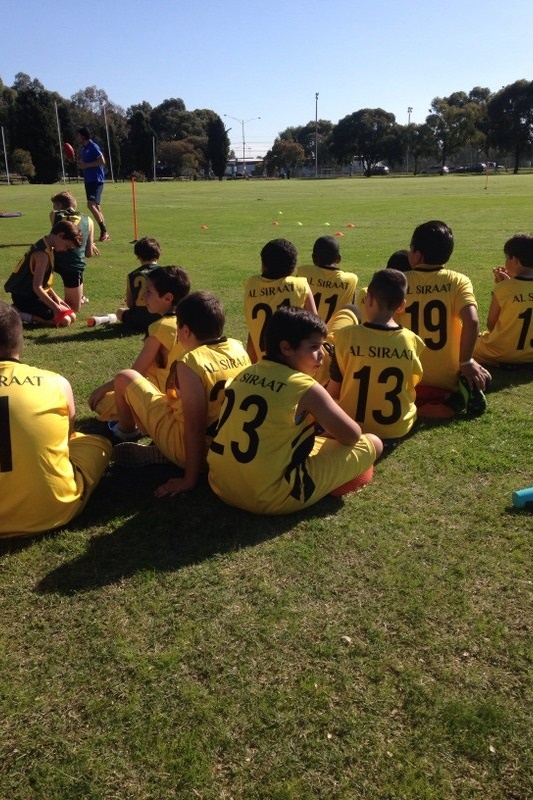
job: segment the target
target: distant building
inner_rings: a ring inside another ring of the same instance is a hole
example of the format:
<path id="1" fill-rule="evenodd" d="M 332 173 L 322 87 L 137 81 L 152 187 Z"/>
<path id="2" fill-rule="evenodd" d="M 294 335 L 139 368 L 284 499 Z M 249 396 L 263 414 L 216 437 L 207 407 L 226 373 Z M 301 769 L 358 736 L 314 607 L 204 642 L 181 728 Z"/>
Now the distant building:
<path id="1" fill-rule="evenodd" d="M 256 173 L 256 166 L 263 166 L 263 159 L 250 157 L 243 162 L 242 158 L 236 158 L 228 160 L 225 173 L 226 178 L 232 178 L 253 177 Z"/>

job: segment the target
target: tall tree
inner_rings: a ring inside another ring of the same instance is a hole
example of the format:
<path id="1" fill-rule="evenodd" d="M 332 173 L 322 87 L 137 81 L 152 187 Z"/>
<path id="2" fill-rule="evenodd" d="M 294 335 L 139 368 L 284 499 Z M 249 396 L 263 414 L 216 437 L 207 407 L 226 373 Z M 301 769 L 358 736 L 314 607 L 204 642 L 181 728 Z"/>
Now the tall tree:
<path id="1" fill-rule="evenodd" d="M 51 183 L 56 181 L 60 173 L 61 161 L 59 149 L 54 97 L 39 81 L 30 79 L 23 73 L 19 73 L 16 77 L 14 86 L 17 87 L 13 118 L 14 120 L 11 147 L 28 151 L 35 169 L 35 174 L 32 180 L 39 183 Z"/>
<path id="2" fill-rule="evenodd" d="M 521 156 L 533 142 L 533 83 L 526 80 L 520 80 L 505 87 L 492 97 L 487 106 L 489 130 L 488 138 L 490 144 L 514 156 L 514 174 L 518 172 Z"/>
<path id="3" fill-rule="evenodd" d="M 142 172 L 145 176 L 150 177 L 153 175 L 153 146 L 155 134 L 149 123 L 148 117 L 140 110 L 134 113 L 128 120 L 128 135 L 123 150 L 123 161 L 126 173 L 129 174 L 134 171 Z"/>
<path id="4" fill-rule="evenodd" d="M 177 140 L 185 137 L 181 135 L 181 121 L 180 114 L 185 111 L 185 103 L 179 98 L 171 98 L 164 101 L 153 109 L 150 115 L 150 123 L 156 134 L 160 140 L 168 141 Z"/>
<path id="5" fill-rule="evenodd" d="M 456 92 L 448 97 L 441 98 L 437 97 L 432 101 L 431 108 L 432 113 L 426 118 L 426 123 L 432 130 L 439 149 L 440 161 L 442 165 L 460 150 L 470 145 L 482 148 L 484 143 L 484 138 L 480 129 L 476 127 L 476 123 L 479 119 L 479 104 L 464 92 Z"/>
<path id="6" fill-rule="evenodd" d="M 226 128 L 221 118 L 217 116 L 216 118 L 209 121 L 207 127 L 207 155 L 211 169 L 216 177 L 221 181 L 224 176 L 229 158 L 230 142 Z"/>
<path id="7" fill-rule="evenodd" d="M 293 171 L 305 161 L 305 151 L 301 144 L 290 140 L 280 139 L 276 139 L 272 148 L 266 155 L 264 159 L 268 175 L 272 175 L 277 171 L 284 169 L 289 172 Z"/>
<path id="8" fill-rule="evenodd" d="M 353 113 L 340 120 L 333 130 L 331 140 L 331 149 L 336 158 L 342 163 L 350 163 L 356 160 L 361 161 L 364 173 L 367 177 L 371 176 L 373 166 L 381 160 L 388 157 L 394 152 L 394 144 L 396 123 L 394 114 L 387 112 L 380 108 L 374 109 L 366 108 Z"/>

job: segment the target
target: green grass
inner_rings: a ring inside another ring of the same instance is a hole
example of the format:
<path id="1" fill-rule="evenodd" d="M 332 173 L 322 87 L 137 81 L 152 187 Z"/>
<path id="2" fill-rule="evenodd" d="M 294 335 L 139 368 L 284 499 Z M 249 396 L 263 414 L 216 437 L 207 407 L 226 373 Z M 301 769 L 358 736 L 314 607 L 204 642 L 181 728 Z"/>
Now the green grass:
<path id="1" fill-rule="evenodd" d="M 125 474 L 111 468 L 83 515 L 59 532 L 24 542 L 0 542 L 0 585 L 4 604 L 0 632 L 0 794 L 18 800 L 141 800 L 174 798 L 212 800 L 467 800 L 525 800 L 533 795 L 533 757 L 530 743 L 533 656 L 531 634 L 533 530 L 531 515 L 511 508 L 511 491 L 532 484 L 533 420 L 529 372 L 496 373 L 488 413 L 476 420 L 421 425 L 414 436 L 378 465 L 374 482 L 358 495 L 326 499 L 303 514 L 269 520 L 224 507 L 203 484 L 184 498 L 156 500 L 151 493 L 170 473 L 162 466 Z M 304 262 L 319 234 L 340 232 L 344 266 L 355 270 L 363 286 L 393 250 L 406 246 L 416 223 L 441 217 L 453 227 L 457 246 L 450 265 L 471 275 L 484 321 L 490 300 L 491 268 L 502 261 L 503 241 L 518 230 L 531 230 L 533 176 L 491 176 L 487 190 L 484 176 L 362 180 L 141 184 L 137 186 L 138 235 L 155 235 L 163 245 L 162 263 L 179 263 L 190 271 L 194 288 L 213 288 L 226 303 L 229 334 L 245 336 L 241 308 L 242 281 L 259 267 L 259 250 L 270 237 L 285 236 L 295 242 Z M 85 317 L 114 310 L 124 295 L 126 273 L 134 267 L 130 185 L 122 184 L 105 188 L 103 205 L 113 239 L 86 268 L 86 292 L 91 299 L 72 330 L 27 330 L 25 360 L 63 372 L 73 383 L 81 423 L 90 416 L 85 399 L 93 387 L 132 362 L 140 346 L 140 337 L 121 335 L 116 328 L 87 329 Z M 27 245 L 46 233 L 51 187 L 0 187 L 0 208 L 24 212 L 19 219 L 0 219 L 0 271 L 5 278 Z"/>

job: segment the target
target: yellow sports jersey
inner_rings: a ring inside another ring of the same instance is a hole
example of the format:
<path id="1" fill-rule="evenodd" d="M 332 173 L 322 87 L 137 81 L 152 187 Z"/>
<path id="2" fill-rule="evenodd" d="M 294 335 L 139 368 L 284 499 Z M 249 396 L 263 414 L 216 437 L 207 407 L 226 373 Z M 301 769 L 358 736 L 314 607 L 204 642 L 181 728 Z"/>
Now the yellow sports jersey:
<path id="1" fill-rule="evenodd" d="M 314 503 L 331 491 L 369 468 L 377 456 L 373 444 L 364 437 L 353 447 L 344 446 L 333 440 L 315 436 L 315 422 L 307 415 L 297 418 L 297 409 L 302 397 L 316 383 L 312 377 L 275 362 L 264 359 L 240 373 L 228 386 L 215 437 L 208 452 L 209 480 L 211 487 L 224 502 L 255 513 L 280 514 L 296 511 Z"/>
<path id="2" fill-rule="evenodd" d="M 483 333 L 477 340 L 474 352 L 474 358 L 482 363 L 489 365 L 494 365 L 500 362 L 521 364 L 533 362 L 533 280 L 525 278 L 515 278 L 504 280 L 494 285 L 493 294 L 500 307 L 498 319 L 492 331 Z"/>
<path id="3" fill-rule="evenodd" d="M 244 313 L 247 326 L 258 360 L 264 355 L 264 331 L 266 323 L 277 309 L 281 306 L 292 306 L 300 308 L 304 307 L 309 286 L 306 278 L 291 276 L 278 279 L 269 279 L 257 274 L 245 282 L 244 303 Z"/>
<path id="4" fill-rule="evenodd" d="M 369 320 L 368 314 L 366 308 L 366 300 L 368 293 L 368 288 L 364 287 L 357 291 L 355 303 L 361 322 L 368 322 Z"/>
<path id="5" fill-rule="evenodd" d="M 168 389 L 166 393 L 159 392 L 145 379 L 138 379 L 130 383 L 126 391 L 126 397 L 140 428 L 150 436 L 164 455 L 179 466 L 184 467 L 186 458 L 184 436 L 186 422 L 179 390 Z M 227 380 L 235 376 L 244 368 L 250 364 L 250 360 L 241 342 L 234 339 L 224 337 L 220 341 L 204 344 L 184 354 L 180 360 L 196 373 L 201 380 L 208 401 L 206 425 L 206 450 L 209 445 L 211 435 L 217 421 L 224 394 L 224 388 Z"/>
<path id="6" fill-rule="evenodd" d="M 157 363 L 153 363 L 147 371 L 146 377 L 164 393 L 172 359 L 179 357 L 176 354 L 177 330 L 177 319 L 175 314 L 170 314 L 162 317 L 149 325 L 148 330 L 148 336 L 152 336 L 156 338 L 162 346 L 167 351 L 166 356 L 162 356 L 157 359 Z"/>
<path id="7" fill-rule="evenodd" d="M 0 535 L 26 535 L 45 531 L 68 523 L 83 507 L 92 486 L 96 484 L 109 460 L 112 445 L 101 437 L 79 436 L 79 444 L 99 442 L 98 451 L 89 457 L 86 474 L 70 460 L 69 441 L 69 409 L 62 378 L 53 372 L 32 367 L 15 361 L 3 360 L 0 364 Z"/>
<path id="8" fill-rule="evenodd" d="M 357 325 L 359 322 L 355 306 L 351 305 L 340 308 L 330 322 L 328 329 L 329 331 L 323 348 L 324 352 L 324 357 L 321 365 L 315 374 L 315 378 L 321 385 L 326 386 L 330 378 L 331 357 L 334 347 L 336 332 L 342 328 L 351 325 Z"/>
<path id="9" fill-rule="evenodd" d="M 314 265 L 298 266 L 298 275 L 307 278 L 315 303 L 318 315 L 328 326 L 338 311 L 345 306 L 353 304 L 355 299 L 355 294 L 358 278 L 354 273 L 347 272 L 335 267 L 318 267 Z"/>
<path id="10" fill-rule="evenodd" d="M 446 268 L 420 266 L 405 273 L 408 283 L 406 307 L 402 313 L 395 316 L 397 322 L 420 336 L 426 347 L 421 357 L 423 373 L 422 385 L 438 387 L 454 392 L 458 386 L 460 341 L 462 329 L 461 312 L 467 306 L 477 307 L 471 281 L 467 276 Z"/>
<path id="11" fill-rule="evenodd" d="M 339 329 L 335 335 L 335 355 L 331 370 L 331 379 L 342 382 L 338 402 L 341 408 L 360 425 L 363 432 L 375 434 L 385 439 L 404 437 L 409 432 L 416 418 L 415 389 L 422 376 L 421 354 L 424 349 L 424 343 L 416 334 L 405 328 L 386 328 L 368 323 Z"/>

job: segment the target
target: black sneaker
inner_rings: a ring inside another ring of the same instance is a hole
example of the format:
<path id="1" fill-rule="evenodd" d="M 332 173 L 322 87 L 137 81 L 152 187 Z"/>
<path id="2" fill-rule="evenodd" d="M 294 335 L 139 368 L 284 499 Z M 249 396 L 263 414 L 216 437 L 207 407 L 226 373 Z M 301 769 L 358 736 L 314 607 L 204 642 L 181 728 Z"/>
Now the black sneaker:
<path id="1" fill-rule="evenodd" d="M 480 416 L 485 413 L 487 406 L 487 401 L 484 392 L 476 387 L 470 388 L 466 379 L 463 375 L 459 375 L 459 392 L 462 396 L 464 401 L 464 407 L 468 415 L 475 417 Z"/>

